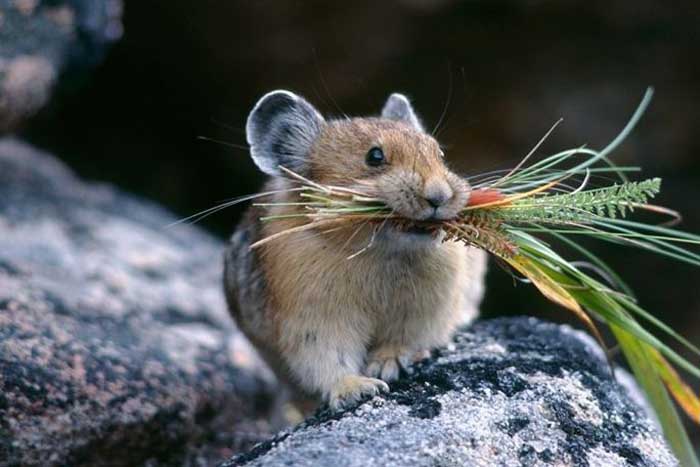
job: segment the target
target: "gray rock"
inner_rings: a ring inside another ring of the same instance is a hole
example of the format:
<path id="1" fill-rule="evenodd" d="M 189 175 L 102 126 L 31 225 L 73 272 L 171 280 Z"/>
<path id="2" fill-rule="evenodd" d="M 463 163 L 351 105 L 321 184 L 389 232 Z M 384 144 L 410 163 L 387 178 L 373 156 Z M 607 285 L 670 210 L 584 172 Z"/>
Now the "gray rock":
<path id="1" fill-rule="evenodd" d="M 175 219 L 162 209 L 106 186 L 82 183 L 57 160 L 13 139 L 0 140 L 0 466 L 62 465 L 211 465 L 262 439 L 273 429 L 267 421 L 276 404 L 274 380 L 228 316 L 220 288 L 223 244 L 193 227 L 165 228 Z"/>
<path id="2" fill-rule="evenodd" d="M 678 465 L 653 423 L 612 378 L 604 360 L 579 336 L 559 326 L 528 318 L 512 318 L 480 322 L 459 334 L 452 347 L 417 365 L 412 375 L 391 386 L 392 393 L 375 397 L 344 413 L 338 414 L 323 411 L 293 430 L 285 432 L 221 466 L 389 466 L 607 466 L 673 466 Z"/>
<path id="3" fill-rule="evenodd" d="M 122 5 L 121 0 L 0 0 L 0 132 L 14 129 L 17 125 L 40 109 L 47 103 L 58 78 L 64 75 L 70 75 L 73 83 L 80 81 L 77 77 L 83 72 L 90 69 L 102 59 L 109 45 L 122 35 L 121 19 Z"/>

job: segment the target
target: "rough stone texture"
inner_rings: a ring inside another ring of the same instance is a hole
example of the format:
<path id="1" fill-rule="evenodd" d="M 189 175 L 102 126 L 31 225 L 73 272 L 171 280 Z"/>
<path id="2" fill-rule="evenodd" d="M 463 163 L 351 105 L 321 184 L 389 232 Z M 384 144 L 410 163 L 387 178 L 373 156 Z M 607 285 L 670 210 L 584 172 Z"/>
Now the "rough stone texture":
<path id="1" fill-rule="evenodd" d="M 220 289 L 222 244 L 193 227 L 165 228 L 175 219 L 164 210 L 105 186 L 81 183 L 57 160 L 13 139 L 0 140 L 0 466 L 63 465 L 210 465 L 263 438 L 272 430 L 266 421 L 275 403 L 273 379 L 228 317 Z"/>
<path id="2" fill-rule="evenodd" d="M 74 77 L 83 70 L 88 70 L 101 60 L 109 44 L 121 36 L 121 0 L 0 0 L 0 131 L 12 130 L 22 121 L 33 114 L 47 103 L 59 75 L 69 73 Z M 73 79 L 73 85 L 80 80 Z"/>
<path id="3" fill-rule="evenodd" d="M 221 466 L 249 466 L 465 466 L 483 467 L 500 466 L 673 466 L 677 464 L 654 425 L 610 376 L 607 365 L 585 339 L 565 328 L 530 318 L 511 318 L 481 322 L 458 335 L 453 347 L 439 353 L 435 359 L 418 364 L 413 375 L 393 385 L 391 394 L 376 397 L 343 414 L 320 413 L 294 430 L 286 432 Z"/>

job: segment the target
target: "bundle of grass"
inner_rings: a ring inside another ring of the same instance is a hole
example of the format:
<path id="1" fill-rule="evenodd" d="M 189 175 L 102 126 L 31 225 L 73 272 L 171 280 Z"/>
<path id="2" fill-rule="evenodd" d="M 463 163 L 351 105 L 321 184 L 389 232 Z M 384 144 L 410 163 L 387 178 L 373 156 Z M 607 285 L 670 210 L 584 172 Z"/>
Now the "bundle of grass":
<path id="1" fill-rule="evenodd" d="M 680 378 L 672 363 L 700 380 L 700 368 L 685 358 L 650 331 L 649 327 L 672 339 L 696 356 L 700 356 L 699 349 L 638 305 L 631 290 L 610 267 L 573 239 L 585 236 L 648 251 L 700 266 L 700 256 L 685 246 L 700 244 L 700 237 L 664 226 L 626 219 L 634 210 L 645 210 L 677 218 L 676 212 L 648 203 L 660 191 L 661 179 L 630 181 L 626 174 L 639 168 L 615 166 L 607 157 L 626 137 L 642 115 L 651 98 L 650 89 L 627 126 L 606 148 L 598 151 L 582 147 L 564 151 L 527 166 L 539 143 L 517 167 L 505 173 L 492 173 L 470 178 L 472 192 L 468 203 L 457 219 L 435 222 L 419 222 L 401 218 L 370 192 L 318 184 L 282 167 L 289 177 L 299 182 L 297 202 L 257 204 L 286 212 L 261 219 L 268 222 L 297 218 L 293 226 L 257 242 L 253 248 L 295 232 L 311 230 L 325 232 L 372 226 L 376 234 L 389 222 L 399 227 L 428 229 L 445 240 L 460 241 L 487 251 L 537 287 L 545 297 L 576 314 L 601 344 L 605 346 L 594 320 L 609 326 L 637 379 L 655 408 L 666 436 L 683 466 L 700 466 L 669 394 L 673 396 L 681 408 L 695 421 L 700 423 L 700 399 Z M 586 268 L 557 254 L 543 238 L 551 237 L 578 251 L 588 262 Z M 591 189 L 592 180 L 616 178 L 616 184 Z M 367 246 L 351 255 L 349 260 L 373 247 L 371 238 Z M 582 269 L 593 271 L 591 276 Z"/>

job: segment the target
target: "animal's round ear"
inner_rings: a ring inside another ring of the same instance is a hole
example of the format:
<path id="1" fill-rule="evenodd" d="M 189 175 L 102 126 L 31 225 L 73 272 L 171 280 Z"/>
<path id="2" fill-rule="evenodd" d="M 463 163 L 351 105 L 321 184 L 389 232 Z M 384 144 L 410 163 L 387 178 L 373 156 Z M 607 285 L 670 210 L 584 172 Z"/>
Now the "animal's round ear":
<path id="1" fill-rule="evenodd" d="M 258 167 L 264 172 L 270 175 L 277 176 L 281 175 L 280 165 L 300 174 L 305 174 L 309 150 L 321 131 L 324 119 L 314 107 L 301 97 L 289 91 L 277 90 L 264 95 L 256 104 L 248 117 L 246 127 L 246 137 L 251 150 L 251 156 Z"/>
<path id="2" fill-rule="evenodd" d="M 420 131 L 425 131 L 420 120 L 416 114 L 409 100 L 405 95 L 398 93 L 393 93 L 388 98 L 382 110 L 382 118 L 405 122 Z"/>

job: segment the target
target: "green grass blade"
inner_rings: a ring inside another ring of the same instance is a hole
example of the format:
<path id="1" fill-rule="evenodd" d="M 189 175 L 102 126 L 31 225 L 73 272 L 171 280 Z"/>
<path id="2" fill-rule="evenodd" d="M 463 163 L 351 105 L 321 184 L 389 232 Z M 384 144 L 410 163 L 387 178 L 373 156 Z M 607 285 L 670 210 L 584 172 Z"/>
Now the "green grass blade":
<path id="1" fill-rule="evenodd" d="M 604 261 L 587 249 L 558 232 L 538 226 L 532 226 L 534 228 L 542 233 L 550 235 L 574 249 L 586 257 L 595 265 L 605 272 L 624 293 L 633 298 L 634 298 L 634 293 L 629 285 L 625 283 L 623 279 L 608 265 Z"/>
<path id="2" fill-rule="evenodd" d="M 639 342 L 636 338 L 617 326 L 610 326 L 637 380 L 644 390 L 648 401 L 654 409 L 661 425 L 665 437 L 674 453 L 683 467 L 700 467 L 700 463 L 676 409 L 665 387 L 652 363 L 652 359 L 643 343 Z"/>
<path id="3" fill-rule="evenodd" d="M 607 292 L 611 290 L 580 271 L 535 238 L 528 234 L 516 231 L 510 232 L 522 254 L 527 255 L 539 264 L 542 270 L 548 274 L 551 278 L 563 286 L 568 287 L 570 292 L 581 305 L 603 317 L 606 323 L 617 325 L 637 338 L 658 350 L 677 365 L 696 377 L 700 378 L 700 368 L 690 362 L 661 341 L 628 315 L 620 301 L 626 298 Z M 632 303 L 629 299 L 624 303 Z"/>
<path id="4" fill-rule="evenodd" d="M 498 182 L 498 186 L 504 188 L 512 188 L 524 179 L 530 178 L 530 181 L 517 187 L 519 191 L 544 184 L 557 179 L 563 175 L 579 173 L 601 161 L 607 163 L 613 172 L 617 174 L 622 181 L 626 181 L 626 177 L 608 158 L 609 154 L 613 152 L 629 135 L 633 130 L 646 110 L 653 96 L 653 88 L 648 87 L 640 103 L 631 118 L 617 136 L 605 147 L 600 152 L 582 147 L 561 152 L 546 158 L 528 167 L 506 179 Z M 573 157 L 581 154 L 590 156 L 586 160 L 571 168 L 559 170 L 558 173 L 542 174 L 547 170 L 569 160 Z"/>
<path id="5" fill-rule="evenodd" d="M 623 129 L 605 148 L 600 151 L 601 158 L 607 156 L 617 148 L 629 135 L 633 130 L 645 112 L 654 94 L 654 90 L 652 87 L 648 87 L 639 105 L 625 127 Z"/>

